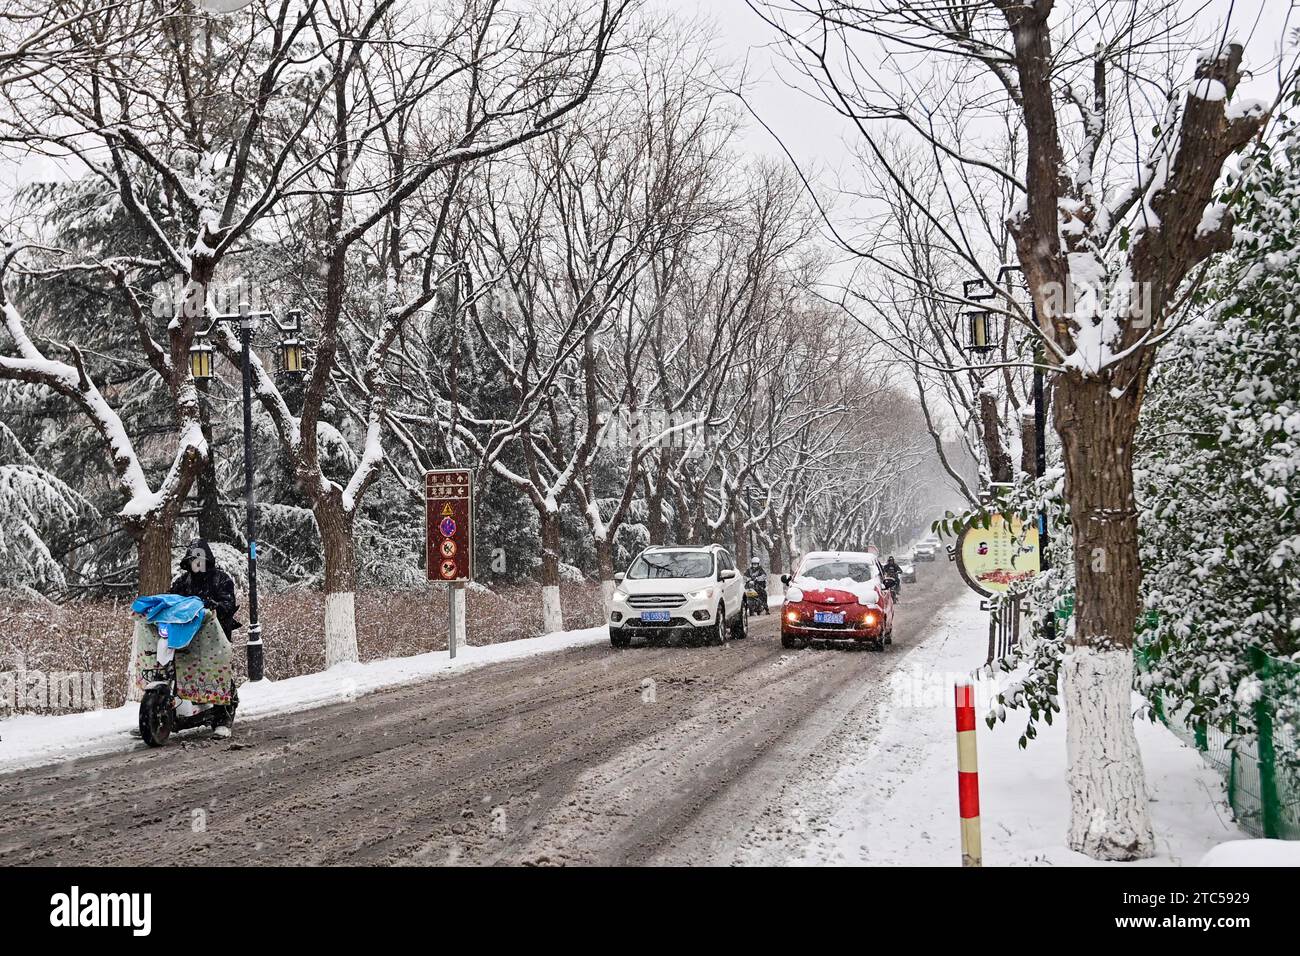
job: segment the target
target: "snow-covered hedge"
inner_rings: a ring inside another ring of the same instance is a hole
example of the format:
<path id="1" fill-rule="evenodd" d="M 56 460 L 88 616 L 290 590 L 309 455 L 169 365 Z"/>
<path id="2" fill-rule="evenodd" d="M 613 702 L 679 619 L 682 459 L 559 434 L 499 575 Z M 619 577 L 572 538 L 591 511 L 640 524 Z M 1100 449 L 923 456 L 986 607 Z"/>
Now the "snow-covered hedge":
<path id="1" fill-rule="evenodd" d="M 1141 637 L 1155 660 L 1139 681 L 1141 690 L 1158 690 L 1187 708 L 1190 718 L 1223 729 L 1251 729 L 1251 647 L 1285 659 L 1300 660 L 1300 345 L 1300 138 L 1293 123 L 1273 150 L 1259 150 L 1226 187 L 1237 194 L 1235 248 L 1214 267 L 1199 296 L 1204 311 L 1163 348 L 1143 424 L 1138 476 L 1142 511 L 1144 598 L 1153 627 Z"/>

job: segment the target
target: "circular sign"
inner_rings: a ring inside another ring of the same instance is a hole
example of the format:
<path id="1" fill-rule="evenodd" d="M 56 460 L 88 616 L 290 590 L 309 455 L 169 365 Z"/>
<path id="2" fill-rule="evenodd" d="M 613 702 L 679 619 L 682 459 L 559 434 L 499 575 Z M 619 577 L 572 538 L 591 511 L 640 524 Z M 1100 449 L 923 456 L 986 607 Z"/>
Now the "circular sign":
<path id="1" fill-rule="evenodd" d="M 1014 585 L 1033 577 L 1040 571 L 1040 559 L 1038 533 L 1036 526 L 1024 526 L 1018 517 L 1009 523 L 1000 515 L 993 515 L 987 527 L 970 526 L 959 535 L 956 546 L 956 561 L 959 572 L 969 586 L 985 598 L 1007 592 Z"/>
<path id="2" fill-rule="evenodd" d="M 440 574 L 445 579 L 451 579 L 456 577 L 457 571 L 456 563 L 452 560 L 442 560 L 440 567 Z"/>
<path id="3" fill-rule="evenodd" d="M 444 536 L 451 537 L 455 535 L 457 528 L 457 524 L 453 518 L 447 517 L 442 519 L 439 525 L 439 529 Z"/>
<path id="4" fill-rule="evenodd" d="M 448 558 L 454 557 L 456 553 L 456 545 L 454 541 L 448 539 L 441 542 L 440 549 L 441 554 L 445 557 Z"/>

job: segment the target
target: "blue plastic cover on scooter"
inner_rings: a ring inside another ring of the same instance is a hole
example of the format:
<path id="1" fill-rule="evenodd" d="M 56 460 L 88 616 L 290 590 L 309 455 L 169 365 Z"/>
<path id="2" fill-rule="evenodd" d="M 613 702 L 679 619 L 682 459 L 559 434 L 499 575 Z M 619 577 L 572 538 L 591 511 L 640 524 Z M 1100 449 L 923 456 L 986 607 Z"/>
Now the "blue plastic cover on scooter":
<path id="1" fill-rule="evenodd" d="M 188 646 L 202 625 L 204 618 L 204 604 L 199 598 L 170 594 L 140 596 L 133 602 L 132 611 L 156 626 L 160 637 L 166 638 L 168 646 L 173 649 L 181 649 Z"/>

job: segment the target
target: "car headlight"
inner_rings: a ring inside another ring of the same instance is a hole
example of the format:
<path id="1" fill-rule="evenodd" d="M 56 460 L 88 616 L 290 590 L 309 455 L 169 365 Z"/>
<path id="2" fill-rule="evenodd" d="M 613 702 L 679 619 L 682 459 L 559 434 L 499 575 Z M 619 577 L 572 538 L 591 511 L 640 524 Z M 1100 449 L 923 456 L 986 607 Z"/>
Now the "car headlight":
<path id="1" fill-rule="evenodd" d="M 687 593 L 687 599 L 694 601 L 701 601 L 710 599 L 712 596 L 712 590 L 707 588 Z"/>
<path id="2" fill-rule="evenodd" d="M 794 602 L 802 602 L 804 599 L 804 595 L 801 589 L 791 585 L 787 590 L 786 595 L 786 600 Z"/>

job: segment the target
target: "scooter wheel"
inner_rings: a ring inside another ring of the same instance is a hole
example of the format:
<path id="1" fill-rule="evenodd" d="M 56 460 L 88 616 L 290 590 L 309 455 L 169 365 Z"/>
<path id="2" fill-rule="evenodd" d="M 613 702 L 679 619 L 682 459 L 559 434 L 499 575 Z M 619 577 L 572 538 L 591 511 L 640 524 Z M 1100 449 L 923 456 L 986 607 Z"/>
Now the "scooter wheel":
<path id="1" fill-rule="evenodd" d="M 140 703 L 139 724 L 142 739 L 150 746 L 159 747 L 165 744 L 173 730 L 173 713 L 170 703 L 170 695 L 165 687 L 157 687 L 146 691 Z"/>

